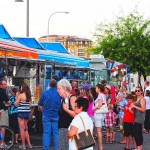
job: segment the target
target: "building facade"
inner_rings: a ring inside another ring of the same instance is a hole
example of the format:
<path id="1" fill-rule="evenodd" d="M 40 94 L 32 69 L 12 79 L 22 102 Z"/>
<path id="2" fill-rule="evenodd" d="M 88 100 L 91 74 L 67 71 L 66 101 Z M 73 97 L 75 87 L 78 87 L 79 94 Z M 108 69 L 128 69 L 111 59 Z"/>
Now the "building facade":
<path id="1" fill-rule="evenodd" d="M 85 51 L 88 49 L 92 47 L 92 41 L 88 39 L 84 38 L 80 38 L 76 36 L 62 35 L 50 35 L 47 37 L 48 36 L 43 36 L 38 39 L 39 42 L 43 42 L 47 41 L 52 42 L 59 42 L 67 49 L 70 54 L 74 54 L 76 56 L 83 58 L 88 58 L 89 56 L 87 52 Z"/>

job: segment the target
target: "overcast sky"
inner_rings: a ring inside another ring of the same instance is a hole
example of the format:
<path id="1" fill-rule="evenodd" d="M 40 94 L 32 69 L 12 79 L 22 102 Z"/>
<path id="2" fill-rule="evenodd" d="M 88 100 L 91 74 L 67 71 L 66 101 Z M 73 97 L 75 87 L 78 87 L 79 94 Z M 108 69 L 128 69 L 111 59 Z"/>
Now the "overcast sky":
<path id="1" fill-rule="evenodd" d="M 147 19 L 150 15 L 150 0 L 29 0 L 29 7 L 30 5 L 29 13 L 30 15 L 29 20 L 30 20 L 29 24 L 30 34 L 29 32 L 30 37 L 34 37 L 37 39 L 43 35 L 47 35 L 48 21 L 49 16 L 53 13 L 59 11 L 67 11 L 71 13 L 67 15 L 65 14 L 56 14 L 51 17 L 49 24 L 49 34 L 74 35 L 86 38 L 91 38 L 95 30 L 97 24 L 101 22 L 106 21 L 110 22 L 115 20 L 116 16 L 122 15 L 126 15 L 133 11 L 137 5 L 137 11 Z M 24 37 L 26 36 L 26 6 L 27 0 L 24 0 L 24 2 L 15 2 L 15 0 L 0 0 L 0 24 L 3 24 L 11 36 Z"/>

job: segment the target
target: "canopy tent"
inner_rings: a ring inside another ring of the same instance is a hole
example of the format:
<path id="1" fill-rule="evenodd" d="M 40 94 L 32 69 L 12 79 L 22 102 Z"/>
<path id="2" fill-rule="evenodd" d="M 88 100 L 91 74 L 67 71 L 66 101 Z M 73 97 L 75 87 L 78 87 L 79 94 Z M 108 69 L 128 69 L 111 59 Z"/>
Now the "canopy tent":
<path id="1" fill-rule="evenodd" d="M 60 42 L 40 42 L 40 43 L 45 49 L 50 50 L 56 51 L 60 53 L 68 53 L 68 52 Z"/>
<path id="2" fill-rule="evenodd" d="M 0 24 L 0 57 L 7 57 L 24 58 L 33 59 L 37 59 L 38 55 L 36 50 L 29 48 L 21 44 L 13 39 L 2 24 Z"/>
<path id="3" fill-rule="evenodd" d="M 45 48 L 36 40 L 34 39 L 36 38 L 29 38 L 17 37 L 12 38 L 14 39 L 20 43 L 28 47 L 35 49 L 45 50 Z"/>
<path id="4" fill-rule="evenodd" d="M 11 36 L 9 34 L 5 28 L 1 23 L 0 25 L 0 38 L 5 39 L 13 40 Z"/>
<path id="5" fill-rule="evenodd" d="M 24 46 L 25 45 L 22 45 L 19 43 L 13 40 L 9 40 L 3 39 L 0 38 L 0 57 L 16 57 L 16 58 L 18 57 L 32 59 L 37 59 L 38 57 L 37 51 L 34 50 Z"/>
<path id="6" fill-rule="evenodd" d="M 83 67 L 89 67 L 89 61 L 75 56 L 68 53 L 62 53 L 52 50 L 48 50 L 43 48 L 43 45 L 41 49 L 38 48 L 42 45 L 34 38 L 15 38 L 14 36 L 14 39 L 28 47 L 36 49 L 38 53 L 38 57 L 39 59 L 43 59 L 47 61 L 53 61 L 55 63 L 62 63 L 62 64 L 78 66 Z M 34 44 L 35 43 L 37 44 Z"/>

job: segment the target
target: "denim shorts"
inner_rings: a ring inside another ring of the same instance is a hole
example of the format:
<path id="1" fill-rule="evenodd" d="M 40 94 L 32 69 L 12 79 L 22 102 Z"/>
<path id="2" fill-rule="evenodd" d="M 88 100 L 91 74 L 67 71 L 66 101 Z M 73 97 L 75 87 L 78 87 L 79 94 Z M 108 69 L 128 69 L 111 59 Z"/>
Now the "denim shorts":
<path id="1" fill-rule="evenodd" d="M 30 112 L 18 112 L 18 118 L 24 119 L 28 120 L 30 117 Z"/>

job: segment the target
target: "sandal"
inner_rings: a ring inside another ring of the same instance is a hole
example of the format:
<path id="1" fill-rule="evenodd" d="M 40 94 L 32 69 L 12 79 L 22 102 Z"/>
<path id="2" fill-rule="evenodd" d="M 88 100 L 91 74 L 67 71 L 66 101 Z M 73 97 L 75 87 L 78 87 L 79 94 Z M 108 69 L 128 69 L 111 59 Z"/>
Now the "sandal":
<path id="1" fill-rule="evenodd" d="M 95 149 L 97 150 L 103 150 L 103 147 L 99 148 Z"/>
<path id="2" fill-rule="evenodd" d="M 112 143 L 116 143 L 116 140 L 113 140 Z"/>
<path id="3" fill-rule="evenodd" d="M 125 141 L 121 141 L 118 143 L 122 144 L 126 144 L 126 142 Z"/>

